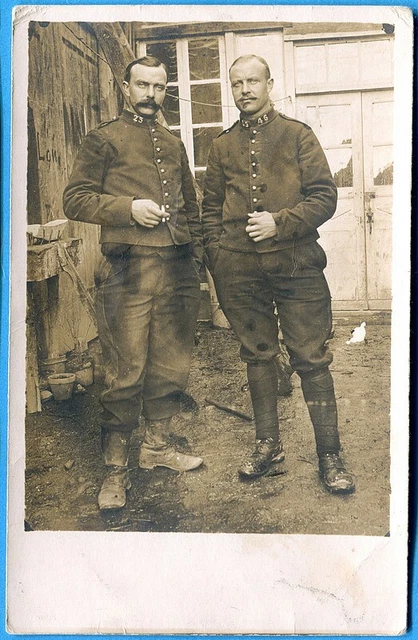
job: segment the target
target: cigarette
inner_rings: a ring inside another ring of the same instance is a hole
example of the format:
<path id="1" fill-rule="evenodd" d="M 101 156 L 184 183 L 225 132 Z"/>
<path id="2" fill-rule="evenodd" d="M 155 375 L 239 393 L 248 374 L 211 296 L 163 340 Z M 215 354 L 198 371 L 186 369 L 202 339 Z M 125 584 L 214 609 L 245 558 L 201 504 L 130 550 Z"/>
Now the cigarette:
<path id="1" fill-rule="evenodd" d="M 161 209 L 164 214 L 165 212 L 165 206 L 163 205 L 161 205 Z M 166 217 L 162 217 L 162 222 L 166 222 Z"/>

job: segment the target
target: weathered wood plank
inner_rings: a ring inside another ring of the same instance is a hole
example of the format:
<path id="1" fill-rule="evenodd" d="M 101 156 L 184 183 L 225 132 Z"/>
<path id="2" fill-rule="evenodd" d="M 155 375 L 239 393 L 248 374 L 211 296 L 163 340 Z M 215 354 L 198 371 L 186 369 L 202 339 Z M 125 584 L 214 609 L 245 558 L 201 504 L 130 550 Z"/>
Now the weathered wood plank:
<path id="1" fill-rule="evenodd" d="M 108 92 L 108 102 L 105 113 L 101 113 L 99 73 L 101 65 L 106 66 L 97 55 L 98 47 L 96 36 L 79 23 L 50 23 L 45 27 L 34 21 L 30 27 L 29 56 L 29 81 L 28 90 L 29 110 L 28 223 L 45 223 L 63 217 L 62 204 L 62 194 L 68 180 L 76 154 L 86 133 L 98 125 L 100 121 L 118 115 L 117 95 L 118 91 L 113 81 Z M 59 294 L 58 301 L 47 296 L 44 305 L 38 314 L 39 323 L 50 326 L 54 317 L 59 325 L 55 333 L 58 337 L 58 350 L 63 353 L 74 348 L 79 337 L 90 340 L 97 335 L 90 314 L 86 312 L 72 281 L 66 273 L 58 275 L 59 283 Z M 83 241 L 82 256 L 77 265 L 77 271 L 87 290 L 94 290 L 94 272 L 100 251 L 98 226 L 69 221 L 64 238 L 77 237 Z"/>
<path id="2" fill-rule="evenodd" d="M 128 64 L 135 59 L 134 54 L 126 37 L 119 23 L 88 23 L 96 35 L 98 43 L 102 50 L 111 69 L 115 79 L 121 91 L 123 91 L 122 87 L 125 70 Z"/>

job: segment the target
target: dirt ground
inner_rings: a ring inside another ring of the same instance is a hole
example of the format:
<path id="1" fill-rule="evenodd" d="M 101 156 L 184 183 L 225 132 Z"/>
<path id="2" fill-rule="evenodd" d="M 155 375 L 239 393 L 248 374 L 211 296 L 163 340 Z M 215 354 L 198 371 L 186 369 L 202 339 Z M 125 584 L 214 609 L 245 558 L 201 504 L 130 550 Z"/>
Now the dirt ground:
<path id="1" fill-rule="evenodd" d="M 294 388 L 290 397 L 279 398 L 279 414 L 286 455 L 280 474 L 242 483 L 237 476 L 238 465 L 253 447 L 254 424 L 209 405 L 205 398 L 213 398 L 247 414 L 252 414 L 249 392 L 245 390 L 245 367 L 238 357 L 239 344 L 230 329 L 213 329 L 205 324 L 199 325 L 188 391 L 199 407 L 186 406 L 174 420 L 172 438 L 180 449 L 202 455 L 205 465 L 194 471 L 182 474 L 163 468 L 147 471 L 137 468 L 137 458 L 143 424 L 134 432 L 130 460 L 131 488 L 125 510 L 103 515 L 97 508 L 97 496 L 105 470 L 100 449 L 99 398 L 102 386 L 96 383 L 70 401 L 44 403 L 42 413 L 28 415 L 26 427 L 26 530 L 216 532 L 239 533 L 328 534 L 384 536 L 389 532 L 390 466 L 389 442 L 390 382 L 390 325 L 368 323 L 367 343 L 345 345 L 353 325 L 337 324 L 330 345 L 335 357 L 332 367 L 339 410 L 340 433 L 346 465 L 356 476 L 356 494 L 342 497 L 332 496 L 323 487 L 318 477 L 313 433 L 297 375 L 291 376 Z"/>

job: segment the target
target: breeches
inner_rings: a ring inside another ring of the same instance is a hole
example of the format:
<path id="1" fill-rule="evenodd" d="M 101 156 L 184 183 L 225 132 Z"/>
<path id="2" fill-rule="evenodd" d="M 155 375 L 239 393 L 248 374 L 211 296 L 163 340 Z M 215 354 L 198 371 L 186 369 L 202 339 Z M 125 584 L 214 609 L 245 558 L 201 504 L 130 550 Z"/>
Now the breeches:
<path id="1" fill-rule="evenodd" d="M 131 430 L 137 426 L 140 413 L 150 420 L 167 419 L 179 411 L 179 392 L 185 389 L 189 373 L 195 327 L 199 308 L 200 290 L 198 274 L 191 256 L 181 248 L 170 247 L 148 255 L 135 255 L 134 250 L 122 257 L 103 257 L 96 277 L 99 330 L 108 344 L 111 339 L 115 369 L 115 375 L 109 388 L 102 394 L 101 401 L 104 410 L 102 426 L 108 429 Z"/>
<path id="2" fill-rule="evenodd" d="M 332 322 L 330 293 L 323 271 L 326 265 L 326 256 L 319 244 L 315 242 L 306 245 L 269 253 L 240 253 L 220 249 L 216 257 L 214 276 L 217 293 L 222 309 L 241 343 L 241 358 L 246 362 L 260 362 L 272 360 L 278 353 L 278 320 L 290 358 L 290 364 L 301 376 L 327 367 L 332 361 L 332 356 L 325 343 L 330 337 Z"/>

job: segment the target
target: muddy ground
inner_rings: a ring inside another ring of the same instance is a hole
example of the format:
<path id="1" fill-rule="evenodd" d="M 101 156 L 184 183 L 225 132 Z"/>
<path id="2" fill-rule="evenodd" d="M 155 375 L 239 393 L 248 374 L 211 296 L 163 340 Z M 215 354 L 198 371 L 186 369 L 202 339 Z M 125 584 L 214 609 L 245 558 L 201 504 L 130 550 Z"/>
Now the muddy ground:
<path id="1" fill-rule="evenodd" d="M 105 471 L 100 450 L 99 395 L 103 387 L 96 383 L 87 388 L 87 392 L 64 402 L 49 401 L 44 403 L 42 413 L 28 415 L 26 429 L 26 528 L 36 530 L 210 532 L 365 535 L 383 536 L 389 532 L 390 466 L 389 441 L 390 325 L 369 323 L 367 344 L 346 345 L 351 325 L 337 324 L 330 346 L 334 354 L 333 371 L 338 405 L 343 456 L 348 467 L 356 476 L 357 491 L 354 495 L 341 497 L 329 495 L 318 479 L 313 433 L 296 373 L 292 377 L 294 389 L 291 396 L 279 399 L 279 413 L 286 455 L 281 474 L 243 483 L 237 477 L 237 468 L 254 443 L 254 427 L 252 423 L 208 405 L 205 400 L 209 396 L 251 415 L 250 393 L 242 389 L 246 382 L 245 367 L 238 357 L 239 344 L 230 330 L 212 328 L 205 324 L 199 326 L 199 342 L 195 347 L 188 391 L 199 406 L 198 412 L 188 405 L 174 421 L 172 438 L 181 449 L 201 455 L 206 463 L 199 469 L 183 474 L 162 468 L 147 472 L 136 467 L 143 425 L 134 433 L 130 459 L 132 486 L 125 509 L 117 513 L 102 515 L 97 508 L 97 496 Z"/>

